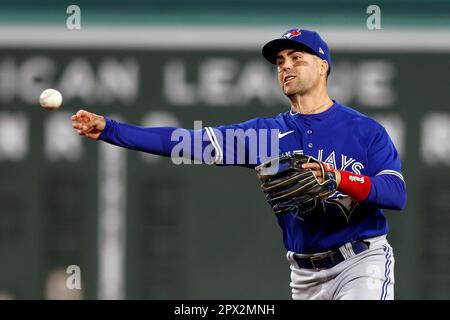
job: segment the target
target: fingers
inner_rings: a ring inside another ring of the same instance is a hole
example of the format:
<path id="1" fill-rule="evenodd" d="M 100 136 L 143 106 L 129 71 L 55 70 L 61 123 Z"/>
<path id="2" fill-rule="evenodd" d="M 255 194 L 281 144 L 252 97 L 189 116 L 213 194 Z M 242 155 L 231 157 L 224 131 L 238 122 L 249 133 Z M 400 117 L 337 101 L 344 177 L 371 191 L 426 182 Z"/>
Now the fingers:
<path id="1" fill-rule="evenodd" d="M 72 127 L 77 130 L 79 134 L 84 133 L 88 133 L 95 129 L 96 127 L 95 121 L 92 121 L 87 123 L 75 122 L 72 123 Z"/>
<path id="2" fill-rule="evenodd" d="M 323 183 L 322 171 L 320 165 L 316 163 L 304 163 L 306 164 L 302 164 L 302 168 L 305 169 L 310 169 L 312 170 L 315 177 L 317 179 L 319 183 Z"/>
<path id="3" fill-rule="evenodd" d="M 72 126 L 74 129 L 81 130 L 82 130 L 83 125 L 79 122 L 74 122 L 73 124 L 72 122 Z"/>
<path id="4" fill-rule="evenodd" d="M 104 129 L 106 125 L 105 117 L 97 115 L 93 113 L 81 109 L 75 114 L 71 116 L 72 126 L 77 132 L 80 136 L 85 136 L 92 139 L 98 139 L 101 133 Z"/>
<path id="5" fill-rule="evenodd" d="M 86 135 L 82 133 L 87 133 L 93 130 L 96 126 L 96 115 L 92 113 L 82 109 L 78 111 L 77 112 L 77 113 L 71 116 L 72 123 L 72 127 L 77 130 L 80 135 Z"/>
<path id="6" fill-rule="evenodd" d="M 87 133 L 83 135 L 85 135 L 85 136 L 91 139 L 92 139 L 96 140 L 99 136 L 99 134 L 97 133 Z"/>
<path id="7" fill-rule="evenodd" d="M 88 130 L 89 126 L 90 127 L 89 123 L 77 121 L 73 121 L 72 123 L 72 127 L 75 129 L 80 130 L 78 131 L 83 130 L 83 131 Z"/>
<path id="8" fill-rule="evenodd" d="M 95 114 L 92 113 L 81 109 L 75 114 L 71 116 L 71 120 L 74 121 L 85 122 L 90 121 L 94 118 Z"/>
<path id="9" fill-rule="evenodd" d="M 77 118 L 88 118 L 90 120 L 92 119 L 93 115 L 92 113 L 82 109 L 80 110 L 76 113 Z"/>
<path id="10" fill-rule="evenodd" d="M 88 133 L 95 129 L 96 129 L 98 121 L 97 119 L 94 119 L 84 124 L 82 124 L 82 128 L 81 129 L 86 133 Z"/>
<path id="11" fill-rule="evenodd" d="M 317 170 L 321 170 L 321 169 L 318 163 L 304 163 L 306 164 L 302 164 L 302 168 L 307 169 Z"/>

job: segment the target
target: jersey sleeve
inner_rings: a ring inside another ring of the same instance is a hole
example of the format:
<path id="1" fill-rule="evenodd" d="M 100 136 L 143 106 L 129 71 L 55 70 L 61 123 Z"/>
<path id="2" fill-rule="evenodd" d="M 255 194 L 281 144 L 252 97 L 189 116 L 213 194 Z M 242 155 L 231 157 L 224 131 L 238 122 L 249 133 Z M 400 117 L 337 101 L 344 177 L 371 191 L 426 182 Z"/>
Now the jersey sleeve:
<path id="1" fill-rule="evenodd" d="M 369 172 L 372 185 L 366 202 L 382 208 L 400 210 L 405 206 L 406 200 L 406 188 L 405 181 L 403 176 L 400 157 L 392 141 L 384 127 L 377 123 L 375 133 L 368 146 L 368 158 Z"/>
<path id="2" fill-rule="evenodd" d="M 214 148 L 217 165 L 222 165 L 243 166 L 252 168 L 278 155 L 279 150 L 278 139 L 279 130 L 267 127 L 261 118 L 257 118 L 238 124 L 224 125 L 217 127 L 207 127 L 205 128 L 209 138 Z"/>
<path id="3" fill-rule="evenodd" d="M 368 148 L 368 157 L 369 171 L 371 176 L 390 175 L 395 176 L 401 180 L 404 181 L 402 173 L 401 162 L 400 158 L 395 146 L 384 127 L 378 124 L 376 133 L 370 142 Z"/>
<path id="4" fill-rule="evenodd" d="M 192 162 L 197 163 L 243 166 L 251 168 L 269 159 L 272 151 L 278 155 L 278 130 L 271 130 L 263 128 L 259 128 L 257 119 L 238 124 L 220 126 L 215 128 L 211 127 L 199 128 L 195 130 L 171 127 L 151 127 L 147 128 L 120 122 L 106 118 L 106 126 L 98 139 L 124 148 L 170 157 L 175 164 L 188 163 Z"/>
<path id="5" fill-rule="evenodd" d="M 214 163 L 214 153 L 205 128 L 194 129 L 187 129 L 172 127 L 142 127 L 116 121 L 105 117 L 106 123 L 105 127 L 98 139 L 105 142 L 121 147 L 167 157 L 171 157 L 172 161 L 176 164 L 199 163 L 205 163 L 210 164 Z"/>

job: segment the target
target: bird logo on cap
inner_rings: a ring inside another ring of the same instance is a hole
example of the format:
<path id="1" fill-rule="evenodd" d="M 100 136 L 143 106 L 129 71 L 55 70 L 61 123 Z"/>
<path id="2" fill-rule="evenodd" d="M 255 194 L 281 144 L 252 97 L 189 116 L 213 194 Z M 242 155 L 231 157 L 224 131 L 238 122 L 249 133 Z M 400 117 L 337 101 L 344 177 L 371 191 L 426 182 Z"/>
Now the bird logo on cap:
<path id="1" fill-rule="evenodd" d="M 296 30 L 291 30 L 285 33 L 282 37 L 282 38 L 287 39 L 289 39 L 293 37 L 297 37 L 297 36 L 301 35 L 301 31 L 298 29 L 294 29 Z"/>

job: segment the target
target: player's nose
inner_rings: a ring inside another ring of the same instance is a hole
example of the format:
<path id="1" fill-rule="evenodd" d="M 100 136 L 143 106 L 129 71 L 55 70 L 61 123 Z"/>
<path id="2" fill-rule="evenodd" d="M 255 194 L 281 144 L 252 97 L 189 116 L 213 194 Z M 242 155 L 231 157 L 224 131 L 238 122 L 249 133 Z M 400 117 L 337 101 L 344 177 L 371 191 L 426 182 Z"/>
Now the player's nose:
<path id="1" fill-rule="evenodd" d="M 291 65 L 286 63 L 282 63 L 284 64 L 281 64 L 277 66 L 278 72 L 283 72 L 290 71 L 291 69 Z"/>

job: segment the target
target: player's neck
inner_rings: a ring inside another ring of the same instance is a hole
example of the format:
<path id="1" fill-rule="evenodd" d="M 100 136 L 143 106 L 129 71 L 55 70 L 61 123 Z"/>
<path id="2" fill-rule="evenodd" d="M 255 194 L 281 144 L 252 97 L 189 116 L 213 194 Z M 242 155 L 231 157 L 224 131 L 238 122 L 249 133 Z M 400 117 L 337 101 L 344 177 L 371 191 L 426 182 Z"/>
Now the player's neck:
<path id="1" fill-rule="evenodd" d="M 326 92 L 324 94 L 316 95 L 296 95 L 289 97 L 291 101 L 291 107 L 292 111 L 297 113 L 304 114 L 315 114 L 323 112 L 330 108 L 333 104 L 333 102 L 330 98 Z"/>

